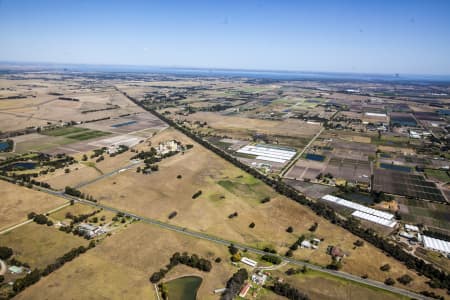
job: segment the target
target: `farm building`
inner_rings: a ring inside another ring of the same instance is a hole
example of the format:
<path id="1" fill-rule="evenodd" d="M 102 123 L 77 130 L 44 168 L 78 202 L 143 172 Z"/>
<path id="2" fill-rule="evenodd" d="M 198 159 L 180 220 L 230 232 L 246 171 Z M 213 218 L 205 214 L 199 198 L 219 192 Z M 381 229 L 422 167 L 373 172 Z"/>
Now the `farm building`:
<path id="1" fill-rule="evenodd" d="M 417 226 L 408 224 L 404 224 L 406 225 L 404 226 L 407 231 L 419 232 L 419 228 Z"/>
<path id="2" fill-rule="evenodd" d="M 257 266 L 257 262 L 246 257 L 242 257 L 241 259 L 241 263 L 242 262 L 252 267 L 256 267 Z"/>
<path id="3" fill-rule="evenodd" d="M 86 237 L 91 238 L 92 238 L 100 234 L 101 234 L 101 229 L 100 227 L 85 223 L 83 223 L 78 226 L 78 230 L 86 236 Z"/>
<path id="4" fill-rule="evenodd" d="M 157 150 L 158 154 L 165 154 L 171 152 L 179 151 L 181 148 L 178 142 L 174 140 L 171 140 L 166 142 L 158 144 Z"/>
<path id="5" fill-rule="evenodd" d="M 284 147 L 280 147 L 271 145 L 263 145 L 260 144 L 256 145 L 247 145 L 238 150 L 237 153 L 247 154 L 256 156 L 256 159 L 261 160 L 279 163 L 284 163 L 291 159 L 296 153 L 296 151 L 292 149 Z"/>
<path id="6" fill-rule="evenodd" d="M 326 195 L 322 197 L 322 200 L 341 206 L 355 210 L 352 214 L 352 216 L 368 221 L 381 225 L 386 226 L 391 228 L 395 227 L 397 223 L 394 219 L 394 215 L 389 213 L 367 207 L 363 205 L 359 204 L 337 197 L 330 195 Z"/>
<path id="7" fill-rule="evenodd" d="M 440 252 L 447 255 L 450 255 L 450 242 L 426 236 L 423 236 L 423 241 L 424 247 L 431 250 Z"/>
<path id="8" fill-rule="evenodd" d="M 245 297 L 247 294 L 251 286 L 249 283 L 248 284 L 247 282 L 241 290 L 239 294 L 239 297 L 245 298 Z"/>
<path id="9" fill-rule="evenodd" d="M 389 220 L 392 220 L 394 217 L 394 215 L 389 213 L 367 207 L 363 205 L 346 200 L 335 196 L 330 195 L 326 195 L 322 197 L 322 200 L 324 200 L 343 206 L 356 210 L 360 211 L 382 218 Z"/>
<path id="10" fill-rule="evenodd" d="M 391 228 L 395 227 L 397 223 L 395 220 L 390 220 L 383 218 L 370 214 L 360 211 L 357 210 L 352 213 L 352 216 L 368 221 L 381 225 Z"/>

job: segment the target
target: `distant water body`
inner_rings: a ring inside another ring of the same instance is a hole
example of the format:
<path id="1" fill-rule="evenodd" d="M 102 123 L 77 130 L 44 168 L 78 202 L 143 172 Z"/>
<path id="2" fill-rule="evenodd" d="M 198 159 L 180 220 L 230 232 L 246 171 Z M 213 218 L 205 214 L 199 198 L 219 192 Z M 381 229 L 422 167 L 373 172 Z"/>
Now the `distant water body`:
<path id="1" fill-rule="evenodd" d="M 350 73 L 317 72 L 295 71 L 251 70 L 208 68 L 161 67 L 141 66 L 111 65 L 86 65 L 64 64 L 37 64 L 3 63 L 0 62 L 0 71 L 8 71 L 10 66 L 23 66 L 20 71 L 26 71 L 28 65 L 34 71 L 38 69 L 52 71 L 58 71 L 99 72 L 152 73 L 159 74 L 189 76 L 216 77 L 234 77 L 254 79 L 281 80 L 319 80 L 342 81 L 365 81 L 369 82 L 373 81 L 430 83 L 431 82 L 446 82 L 450 83 L 450 75 L 430 75 L 396 74 L 372 74 Z M 11 70 L 19 70 L 13 67 Z"/>
<path id="2" fill-rule="evenodd" d="M 231 77 L 276 80 L 319 80 L 342 81 L 351 81 L 351 80 L 372 82 L 371 81 L 406 82 L 450 82 L 450 75 L 429 75 L 377 74 L 340 73 L 324 72 L 308 72 L 286 71 L 271 71 L 249 70 L 217 69 L 189 68 L 170 68 L 122 66 L 91 66 L 81 68 L 81 70 L 90 71 L 130 72 L 144 72 L 162 74 L 168 74 L 190 76 L 219 77 Z"/>

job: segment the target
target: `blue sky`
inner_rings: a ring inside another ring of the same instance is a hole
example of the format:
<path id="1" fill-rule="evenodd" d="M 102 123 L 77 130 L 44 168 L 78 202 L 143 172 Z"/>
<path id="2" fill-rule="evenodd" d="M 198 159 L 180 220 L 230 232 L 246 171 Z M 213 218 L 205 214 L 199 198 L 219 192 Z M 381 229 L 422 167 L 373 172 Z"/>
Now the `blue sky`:
<path id="1" fill-rule="evenodd" d="M 40 62 L 200 67 L 343 72 L 419 74 L 450 74 L 450 1 L 443 0 L 375 1 L 253 1 L 249 0 L 235 1 L 132 1 L 61 0 L 45 1 L 0 0 L 0 60 Z"/>

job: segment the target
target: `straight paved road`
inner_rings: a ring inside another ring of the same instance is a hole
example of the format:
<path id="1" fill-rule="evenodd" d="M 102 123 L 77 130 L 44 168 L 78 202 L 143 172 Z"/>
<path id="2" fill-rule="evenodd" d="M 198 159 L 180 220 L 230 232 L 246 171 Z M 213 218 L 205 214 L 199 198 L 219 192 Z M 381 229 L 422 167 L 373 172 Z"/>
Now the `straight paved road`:
<path id="1" fill-rule="evenodd" d="M 325 129 L 325 127 L 322 127 L 321 129 L 310 141 L 303 149 L 303 150 L 296 155 L 288 164 L 282 171 L 280 174 L 280 177 L 283 177 L 295 164 L 301 157 L 303 154 L 322 133 Z"/>

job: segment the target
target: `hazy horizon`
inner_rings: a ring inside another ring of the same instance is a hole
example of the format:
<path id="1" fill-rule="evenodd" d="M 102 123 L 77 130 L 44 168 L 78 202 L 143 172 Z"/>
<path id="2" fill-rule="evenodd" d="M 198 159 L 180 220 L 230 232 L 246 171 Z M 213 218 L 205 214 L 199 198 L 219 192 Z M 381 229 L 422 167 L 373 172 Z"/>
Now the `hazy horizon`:
<path id="1" fill-rule="evenodd" d="M 271 71 L 376 74 L 450 75 L 450 1 L 381 1 L 366 3 L 355 1 L 319 1 L 312 3 L 292 1 L 237 1 L 217 2 L 199 1 L 187 3 L 182 1 L 126 1 L 18 1 L 5 0 L 0 2 L 0 42 L 0 61 L 66 64 L 145 66 L 176 68 L 226 69 Z"/>

